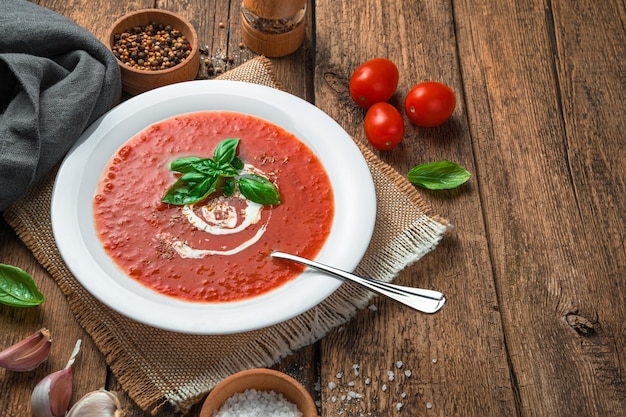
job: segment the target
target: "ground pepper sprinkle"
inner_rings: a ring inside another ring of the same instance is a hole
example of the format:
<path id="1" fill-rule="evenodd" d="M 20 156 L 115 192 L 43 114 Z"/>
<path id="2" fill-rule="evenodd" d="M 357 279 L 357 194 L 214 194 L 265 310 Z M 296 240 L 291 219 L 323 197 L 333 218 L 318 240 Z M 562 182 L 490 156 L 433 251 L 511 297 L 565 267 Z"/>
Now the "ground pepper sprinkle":
<path id="1" fill-rule="evenodd" d="M 182 33 L 169 25 L 164 25 L 154 21 L 151 24 L 133 27 L 121 33 L 114 35 L 114 43 L 112 47 L 113 54 L 124 64 L 130 67 L 141 70 L 162 70 L 176 66 L 189 56 L 193 47 Z"/>

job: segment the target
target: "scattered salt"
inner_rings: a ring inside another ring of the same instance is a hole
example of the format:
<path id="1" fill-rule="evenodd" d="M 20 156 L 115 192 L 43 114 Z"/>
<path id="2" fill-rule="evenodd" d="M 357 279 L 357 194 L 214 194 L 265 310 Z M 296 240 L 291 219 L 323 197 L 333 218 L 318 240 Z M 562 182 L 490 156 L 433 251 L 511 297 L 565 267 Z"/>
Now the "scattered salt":
<path id="1" fill-rule="evenodd" d="M 376 306 L 372 304 L 371 306 L 370 304 L 369 308 L 368 306 L 369 310 L 373 311 L 377 311 L 377 307 Z"/>
<path id="2" fill-rule="evenodd" d="M 359 375 L 359 365 L 357 364 L 355 364 L 352 366 L 354 370 L 354 375 L 357 376 Z"/>
<path id="3" fill-rule="evenodd" d="M 393 381 L 395 377 L 395 375 L 393 371 L 388 371 L 388 375 L 389 381 Z"/>
<path id="4" fill-rule="evenodd" d="M 396 367 L 399 369 L 401 369 L 403 365 L 403 362 L 401 361 L 397 361 L 396 363 Z"/>
<path id="5" fill-rule="evenodd" d="M 351 387 L 355 386 L 355 382 L 353 381 L 349 381 L 347 385 Z"/>
<path id="6" fill-rule="evenodd" d="M 402 391 L 401 396 L 403 399 L 406 398 L 407 395 L 404 391 L 403 393 Z"/>
<path id="7" fill-rule="evenodd" d="M 341 379 L 343 376 L 343 372 L 340 372 L 336 374 L 336 378 L 338 379 Z"/>
<path id="8" fill-rule="evenodd" d="M 435 359 L 432 359 L 432 363 L 435 364 L 437 363 L 437 359 L 433 358 Z"/>
<path id="9" fill-rule="evenodd" d="M 337 386 L 335 382 L 331 381 L 328 384 L 328 388 L 332 390 L 336 388 Z"/>
<path id="10" fill-rule="evenodd" d="M 303 414 L 299 411 L 296 405 L 290 402 L 281 394 L 274 391 L 261 391 L 254 389 L 249 389 L 241 393 L 236 393 L 225 401 L 221 408 L 217 412 L 213 414 L 213 417 L 255 417 L 260 416 L 285 417 L 302 417 Z"/>
<path id="11" fill-rule="evenodd" d="M 409 370 L 406 370 L 404 373 L 406 377 L 410 377 L 412 374 L 413 373 Z"/>
<path id="12" fill-rule="evenodd" d="M 387 390 L 387 385 L 385 384 L 383 384 L 381 388 L 383 392 Z"/>
<path id="13" fill-rule="evenodd" d="M 426 402 L 426 408 L 428 409 L 432 409 L 432 405 L 429 401 L 427 404 Z"/>
<path id="14" fill-rule="evenodd" d="M 370 378 L 366 378 L 364 382 L 366 384 L 364 385 L 369 385 L 371 383 L 371 379 Z"/>
<path id="15" fill-rule="evenodd" d="M 397 403 L 396 405 L 396 409 L 399 411 L 403 406 L 403 404 L 401 403 Z"/>

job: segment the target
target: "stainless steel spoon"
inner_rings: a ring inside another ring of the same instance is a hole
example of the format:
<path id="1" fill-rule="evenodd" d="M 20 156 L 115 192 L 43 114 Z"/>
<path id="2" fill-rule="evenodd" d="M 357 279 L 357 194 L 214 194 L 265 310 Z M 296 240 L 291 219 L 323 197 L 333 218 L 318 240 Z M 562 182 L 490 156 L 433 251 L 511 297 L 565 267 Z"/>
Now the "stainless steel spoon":
<path id="1" fill-rule="evenodd" d="M 346 272 L 339 269 L 297 256 L 281 252 L 272 252 L 271 257 L 288 260 L 302 264 L 314 269 L 322 271 L 339 278 L 353 282 L 369 289 L 375 292 L 389 297 L 414 309 L 426 313 L 434 313 L 440 310 L 444 305 L 446 301 L 445 295 L 438 291 L 408 287 L 392 284 L 363 277 Z"/>

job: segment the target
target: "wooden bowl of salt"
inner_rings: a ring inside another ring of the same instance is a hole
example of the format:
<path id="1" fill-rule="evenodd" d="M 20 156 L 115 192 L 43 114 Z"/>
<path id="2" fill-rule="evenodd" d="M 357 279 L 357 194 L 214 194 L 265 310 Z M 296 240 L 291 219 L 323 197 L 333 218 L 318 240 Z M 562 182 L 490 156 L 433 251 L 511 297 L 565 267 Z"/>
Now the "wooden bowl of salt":
<path id="1" fill-rule="evenodd" d="M 309 392 L 295 379 L 279 371 L 262 368 L 256 368 L 239 372 L 228 377 L 221 382 L 210 392 L 202 406 L 200 417 L 219 417 L 223 415 L 247 415 L 270 416 L 282 412 L 282 415 L 309 417 L 318 417 L 318 410 Z"/>

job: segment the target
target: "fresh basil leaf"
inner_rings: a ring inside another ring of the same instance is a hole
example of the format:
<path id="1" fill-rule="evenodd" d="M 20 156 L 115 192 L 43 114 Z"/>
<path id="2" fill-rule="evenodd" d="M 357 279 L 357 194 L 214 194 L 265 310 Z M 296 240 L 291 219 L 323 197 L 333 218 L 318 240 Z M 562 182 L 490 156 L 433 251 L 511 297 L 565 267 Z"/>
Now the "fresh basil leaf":
<path id="1" fill-rule="evenodd" d="M 216 171 L 217 175 L 219 175 L 223 177 L 233 177 L 237 175 L 238 171 L 229 163 L 230 164 L 221 164 Z"/>
<path id="2" fill-rule="evenodd" d="M 226 178 L 224 181 L 223 188 L 223 194 L 226 196 L 230 196 L 234 194 L 235 190 L 235 179 L 231 177 L 230 178 Z"/>
<path id="3" fill-rule="evenodd" d="M 219 165 L 213 160 L 208 158 L 205 158 L 200 161 L 194 165 L 194 169 L 198 172 L 204 173 L 208 176 L 214 176 L 219 169 Z"/>
<path id="4" fill-rule="evenodd" d="M 12 266 L 4 264 L 0 264 L 0 303 L 17 307 L 22 307 L 35 306 L 41 304 L 45 298 L 39 291 L 35 283 L 30 275 L 22 269 Z"/>
<path id="5" fill-rule="evenodd" d="M 213 158 L 216 163 L 220 165 L 225 164 L 230 164 L 235 157 L 237 148 L 240 139 L 230 138 L 224 140 L 219 143 L 214 151 L 214 156 Z"/>
<path id="6" fill-rule="evenodd" d="M 205 158 L 193 157 L 182 157 L 184 158 L 179 158 L 174 161 L 170 164 L 170 169 L 176 172 L 185 173 L 190 172 L 195 170 L 195 166 Z"/>
<path id="7" fill-rule="evenodd" d="M 206 177 L 206 175 L 202 173 L 195 171 L 191 172 L 188 172 L 184 174 L 180 177 L 180 180 L 187 182 L 198 182 L 204 180 Z"/>
<path id="8" fill-rule="evenodd" d="M 161 201 L 165 203 L 176 205 L 182 205 L 187 204 L 183 201 L 189 197 L 190 191 L 194 183 L 187 182 L 180 177 L 167 191 Z"/>
<path id="9" fill-rule="evenodd" d="M 239 178 L 238 184 L 241 194 L 249 200 L 262 205 L 276 205 L 281 204 L 280 195 L 274 184 L 264 177 L 252 174 L 248 174 Z"/>
<path id="10" fill-rule="evenodd" d="M 211 176 L 213 177 L 208 177 L 201 181 L 191 188 L 189 195 L 184 204 L 192 204 L 203 200 L 216 190 L 218 178 L 217 176 Z"/>
<path id="11" fill-rule="evenodd" d="M 407 177 L 410 182 L 418 186 L 432 190 L 440 190 L 456 188 L 466 182 L 472 175 L 466 170 L 455 162 L 445 161 L 434 162 L 417 166 L 413 168 L 408 172 Z"/>
<path id="12" fill-rule="evenodd" d="M 244 164 L 240 158 L 239 157 L 235 157 L 232 162 L 231 165 L 237 170 L 241 170 L 244 168 Z"/>

